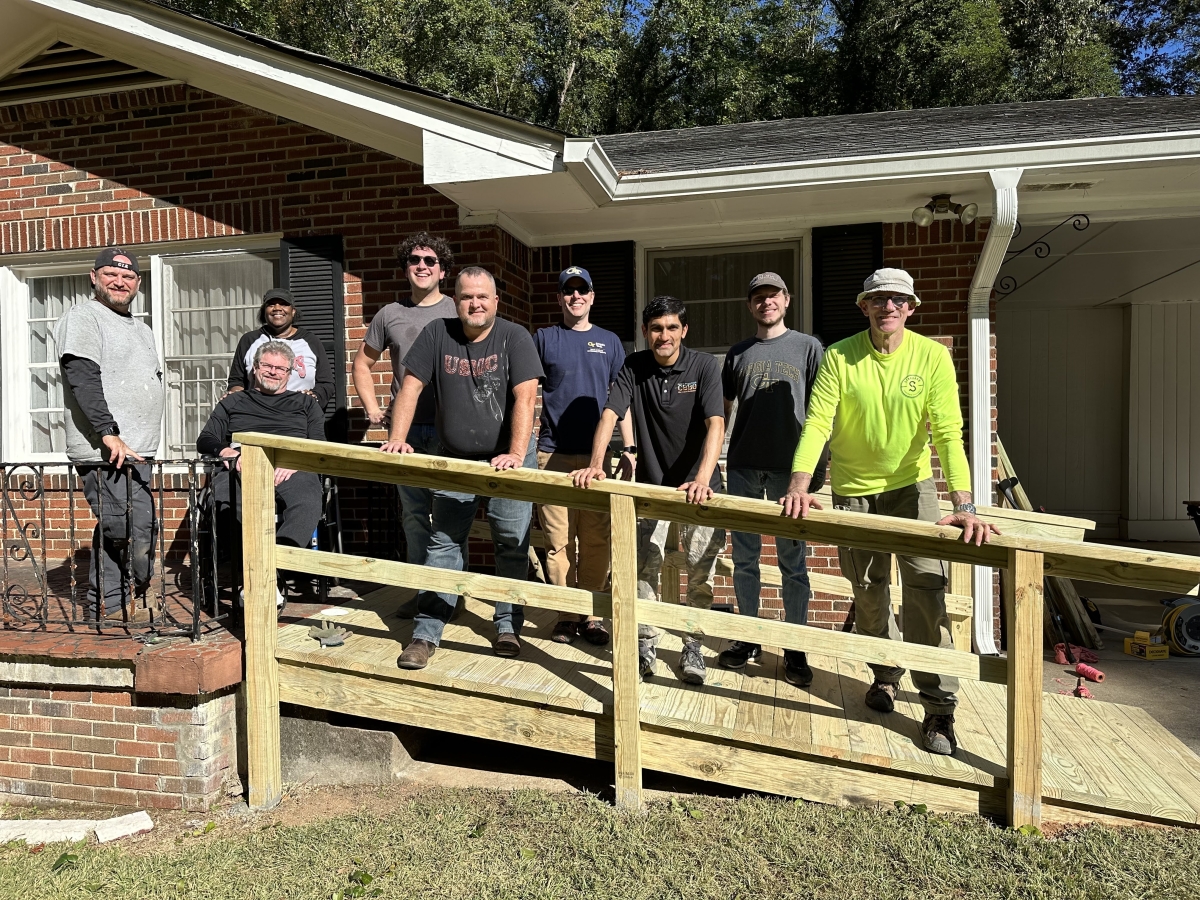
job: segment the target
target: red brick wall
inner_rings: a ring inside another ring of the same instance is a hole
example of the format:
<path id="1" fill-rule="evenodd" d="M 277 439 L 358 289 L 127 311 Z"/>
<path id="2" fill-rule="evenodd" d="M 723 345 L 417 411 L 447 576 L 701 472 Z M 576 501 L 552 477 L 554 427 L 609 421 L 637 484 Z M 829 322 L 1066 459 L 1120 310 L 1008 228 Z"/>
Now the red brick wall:
<path id="1" fill-rule="evenodd" d="M 222 795 L 224 788 L 237 786 L 236 695 L 231 691 L 197 698 L 139 695 L 121 691 L 67 690 L 50 687 L 1 687 L 0 692 L 0 794 L 35 802 L 67 800 L 149 808 L 205 810 Z"/>

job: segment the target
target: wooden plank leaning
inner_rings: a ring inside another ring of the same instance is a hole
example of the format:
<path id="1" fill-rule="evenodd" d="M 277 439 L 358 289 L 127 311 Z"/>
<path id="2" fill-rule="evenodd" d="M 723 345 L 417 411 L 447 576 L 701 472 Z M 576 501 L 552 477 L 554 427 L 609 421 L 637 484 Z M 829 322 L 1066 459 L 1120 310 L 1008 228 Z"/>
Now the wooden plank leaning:
<path id="1" fill-rule="evenodd" d="M 1009 825 L 1015 828 L 1025 825 L 1040 826 L 1042 798 L 1042 692 L 1043 670 L 1042 580 L 1043 561 L 1037 553 L 1014 550 L 1010 554 L 1004 595 L 1008 624 L 1007 743 L 1007 767 L 1008 783 L 1007 809 Z"/>
<path id="2" fill-rule="evenodd" d="M 611 500 L 611 583 L 613 638 L 612 644 L 613 714 L 616 802 L 619 808 L 642 809 L 642 784 L 640 734 L 640 679 L 638 651 L 637 586 L 637 525 L 633 501 L 629 497 L 613 496 Z"/>
<path id="3" fill-rule="evenodd" d="M 243 517 L 242 535 L 245 632 L 247 753 L 249 783 L 247 804 L 253 809 L 268 809 L 278 805 L 282 795 L 278 669 L 275 656 L 277 643 L 275 501 L 273 451 L 246 444 L 241 453 Z"/>

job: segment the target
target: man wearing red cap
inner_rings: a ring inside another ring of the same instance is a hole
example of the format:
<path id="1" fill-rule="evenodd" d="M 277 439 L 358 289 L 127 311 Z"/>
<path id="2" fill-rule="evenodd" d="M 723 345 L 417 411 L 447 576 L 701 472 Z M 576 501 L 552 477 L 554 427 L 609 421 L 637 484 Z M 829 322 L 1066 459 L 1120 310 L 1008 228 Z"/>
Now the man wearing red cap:
<path id="1" fill-rule="evenodd" d="M 124 610 L 127 619 L 146 619 L 158 603 L 150 588 L 155 520 L 150 484 L 150 458 L 158 451 L 164 400 L 162 371 L 152 330 L 130 312 L 140 286 L 140 269 L 135 255 L 118 248 L 107 248 L 98 255 L 91 276 L 95 297 L 68 310 L 56 325 L 54 337 L 63 377 L 67 456 L 77 465 L 86 498 L 98 522 L 94 536 L 87 613 L 114 616 Z"/>
<path id="2" fill-rule="evenodd" d="M 996 529 L 978 519 L 970 490 L 970 472 L 962 440 L 962 418 L 954 368 L 947 348 L 904 327 L 920 301 L 905 270 L 884 268 L 868 277 L 856 301 L 869 322 L 869 329 L 828 347 L 813 387 L 809 409 L 793 462 L 788 494 L 781 500 L 786 514 L 796 519 L 821 506 L 808 490 L 823 445 L 829 440 L 834 505 L 837 509 L 914 519 L 962 527 L 964 541 L 983 544 Z M 952 647 L 945 604 L 946 570 L 943 560 L 898 556 L 903 590 L 903 640 L 941 647 Z M 870 636 L 897 639 L 898 631 L 890 607 L 890 554 L 842 547 L 839 551 L 840 567 L 854 589 L 856 631 Z M 950 755 L 956 748 L 954 731 L 957 679 L 932 673 L 912 672 L 926 715 L 921 727 L 923 744 L 929 752 Z M 873 664 L 874 681 L 866 695 L 866 704 L 879 712 L 892 712 L 903 668 Z M 950 516 L 941 517 L 928 444 L 932 435 L 955 509 Z"/>

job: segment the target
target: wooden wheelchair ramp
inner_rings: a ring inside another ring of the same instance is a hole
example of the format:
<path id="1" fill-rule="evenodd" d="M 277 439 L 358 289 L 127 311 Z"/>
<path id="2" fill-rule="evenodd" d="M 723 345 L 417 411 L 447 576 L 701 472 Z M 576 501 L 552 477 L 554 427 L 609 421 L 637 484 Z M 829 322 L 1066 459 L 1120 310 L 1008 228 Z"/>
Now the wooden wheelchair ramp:
<path id="1" fill-rule="evenodd" d="M 658 674 L 639 687 L 642 764 L 647 768 L 735 786 L 832 803 L 924 803 L 936 811 L 1005 815 L 1007 722 L 1005 685 L 962 679 L 956 721 L 959 748 L 954 758 L 931 755 L 920 747 L 921 706 L 907 676 L 894 714 L 878 714 L 862 702 L 871 676 L 864 662 L 809 654 L 816 680 L 807 691 L 784 682 L 780 650 L 766 647 L 761 664 L 736 672 L 718 668 L 715 655 L 728 643 L 716 637 L 705 642 L 710 677 L 703 688 L 680 683 L 676 671 L 681 639 L 666 633 L 660 646 Z M 384 588 L 325 614 L 281 623 L 276 650 L 280 700 L 405 724 L 531 746 L 588 758 L 613 759 L 611 649 L 553 643 L 549 638 L 557 613 L 528 607 L 522 657 L 506 660 L 491 653 L 492 605 L 468 598 L 464 610 L 446 629 L 442 645 L 423 672 L 399 671 L 395 660 L 411 635 L 412 621 L 396 615 L 414 593 L 406 588 Z M 1109 818 L 1183 825 L 1200 825 L 1200 758 L 1139 708 L 1044 693 L 1042 716 L 1042 820 L 1063 823 Z M 344 647 L 321 649 L 307 631 L 317 621 L 342 624 L 352 632 Z"/>

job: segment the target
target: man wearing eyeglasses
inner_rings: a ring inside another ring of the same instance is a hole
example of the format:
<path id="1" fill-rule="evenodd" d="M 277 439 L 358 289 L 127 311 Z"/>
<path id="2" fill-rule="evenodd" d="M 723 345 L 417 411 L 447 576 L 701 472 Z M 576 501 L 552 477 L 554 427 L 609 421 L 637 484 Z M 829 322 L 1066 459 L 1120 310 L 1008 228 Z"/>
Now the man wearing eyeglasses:
<path id="1" fill-rule="evenodd" d="M 158 452 L 164 401 L 162 371 L 152 330 L 131 311 L 141 283 L 140 268 L 135 255 L 119 248 L 107 248 L 98 254 L 91 274 L 94 300 L 71 307 L 57 323 L 54 338 L 62 373 L 67 457 L 77 465 L 86 500 L 96 518 L 86 616 L 122 614 L 131 621 L 147 621 L 159 603 L 151 585 L 155 517 L 150 486 L 152 457 Z"/>
<path id="2" fill-rule="evenodd" d="M 937 342 L 907 330 L 906 322 L 920 304 L 909 272 L 887 267 L 869 276 L 856 300 L 869 322 L 869 329 L 828 347 L 813 387 L 808 414 L 795 455 L 788 494 L 780 500 L 786 515 L 797 519 L 822 506 L 809 492 L 811 477 L 825 442 L 829 440 L 834 507 L 841 510 L 921 520 L 962 527 L 964 541 L 983 544 L 997 529 L 975 517 L 969 467 L 962 440 L 962 418 L 955 372 L 949 351 Z M 946 568 L 943 560 L 898 556 L 903 590 L 903 640 L 946 648 L 952 647 L 945 604 Z M 840 567 L 854 590 L 857 633 L 896 640 L 899 634 L 890 607 L 890 554 L 840 547 Z M 954 732 L 957 679 L 932 673 L 912 672 L 926 714 L 920 730 L 924 747 L 931 753 L 951 755 L 957 747 Z M 872 664 L 874 679 L 864 702 L 881 713 L 892 712 L 903 668 Z M 942 518 L 928 445 L 932 435 L 955 511 Z"/>
<path id="3" fill-rule="evenodd" d="M 392 405 L 385 411 L 379 406 L 372 368 L 387 348 L 393 371 L 390 395 L 393 406 L 405 377 L 403 360 L 426 325 L 437 319 L 453 319 L 458 317 L 453 299 L 442 293 L 441 286 L 453 264 L 453 254 L 447 241 L 426 232 L 420 232 L 407 238 L 399 247 L 399 256 L 411 290 L 411 297 L 388 304 L 375 315 L 353 362 L 353 379 L 355 390 L 372 426 L 389 425 Z M 432 491 L 401 485 L 398 489 L 402 507 L 402 523 L 407 545 L 407 561 L 411 564 L 424 564 L 431 535 Z M 407 440 L 417 453 L 436 453 L 438 442 L 435 426 L 436 411 L 433 390 L 421 392 Z"/>
<path id="4" fill-rule="evenodd" d="M 241 472 L 240 449 L 232 444 L 233 433 L 258 432 L 279 436 L 324 440 L 324 416 L 321 403 L 309 392 L 287 390 L 295 365 L 295 353 L 288 341 L 276 340 L 260 344 L 253 358 L 253 387 L 228 394 L 217 405 L 197 440 L 197 449 L 202 455 L 227 459 L 236 471 Z M 295 547 L 308 546 L 321 514 L 321 484 L 318 474 L 281 468 L 275 468 L 276 506 L 279 518 L 276 534 L 278 544 Z M 239 479 L 232 478 L 228 468 L 217 470 L 211 483 L 220 519 L 227 521 L 231 510 L 241 524 L 241 488 Z M 277 587 L 277 607 L 283 607 L 283 593 Z M 311 584 L 309 579 L 300 576 L 297 581 L 302 585 Z"/>

